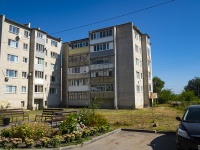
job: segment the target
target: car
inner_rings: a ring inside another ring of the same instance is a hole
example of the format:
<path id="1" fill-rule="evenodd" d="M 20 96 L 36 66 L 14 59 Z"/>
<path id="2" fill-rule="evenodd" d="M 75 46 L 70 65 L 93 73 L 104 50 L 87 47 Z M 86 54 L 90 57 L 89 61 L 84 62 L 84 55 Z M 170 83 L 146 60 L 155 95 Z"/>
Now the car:
<path id="1" fill-rule="evenodd" d="M 178 117 L 175 118 L 179 121 L 180 121 L 180 123 L 176 132 L 176 142 L 177 150 L 200 150 L 200 105 L 190 105 L 192 106 L 188 106 L 182 118 Z"/>

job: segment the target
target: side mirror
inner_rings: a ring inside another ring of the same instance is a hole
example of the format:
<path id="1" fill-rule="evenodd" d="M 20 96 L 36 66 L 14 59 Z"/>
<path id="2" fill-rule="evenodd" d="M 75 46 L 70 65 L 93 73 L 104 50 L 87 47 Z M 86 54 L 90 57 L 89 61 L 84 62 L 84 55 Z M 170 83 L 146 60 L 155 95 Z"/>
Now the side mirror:
<path id="1" fill-rule="evenodd" d="M 176 120 L 181 121 L 183 120 L 179 117 L 176 117 Z"/>

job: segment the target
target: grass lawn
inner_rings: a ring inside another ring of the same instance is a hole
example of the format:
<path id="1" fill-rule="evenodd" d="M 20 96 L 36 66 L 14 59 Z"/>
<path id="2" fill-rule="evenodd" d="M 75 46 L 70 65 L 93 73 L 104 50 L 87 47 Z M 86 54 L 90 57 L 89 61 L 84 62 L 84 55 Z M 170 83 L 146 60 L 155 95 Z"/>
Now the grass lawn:
<path id="1" fill-rule="evenodd" d="M 142 109 L 126 110 L 120 110 L 102 109 L 98 109 L 97 112 L 103 115 L 107 118 L 113 129 L 120 128 L 121 128 L 144 129 L 162 131 L 175 131 L 179 123 L 175 118 L 177 116 L 181 116 L 183 115 L 183 111 L 172 108 L 166 105 L 161 105 L 163 106 L 155 107 L 150 108 L 152 107 Z M 42 113 L 42 109 L 38 111 L 26 111 L 29 115 L 30 119 L 30 121 L 34 121 L 35 117 L 35 115 L 40 114 Z M 153 123 L 157 123 L 158 127 L 153 127 Z M 0 127 L 1 131 L 2 127 Z"/>
<path id="2" fill-rule="evenodd" d="M 162 131 L 175 131 L 178 126 L 179 122 L 174 117 L 178 116 L 182 117 L 183 113 L 183 111 L 177 110 L 177 109 L 166 106 L 158 106 L 160 107 L 156 107 L 150 108 L 152 107 L 142 109 L 128 110 L 98 110 L 98 112 L 102 114 L 108 119 L 110 124 L 112 128 L 125 128 L 140 129 L 144 129 Z M 153 123 L 157 123 L 158 127 L 153 127 Z"/>

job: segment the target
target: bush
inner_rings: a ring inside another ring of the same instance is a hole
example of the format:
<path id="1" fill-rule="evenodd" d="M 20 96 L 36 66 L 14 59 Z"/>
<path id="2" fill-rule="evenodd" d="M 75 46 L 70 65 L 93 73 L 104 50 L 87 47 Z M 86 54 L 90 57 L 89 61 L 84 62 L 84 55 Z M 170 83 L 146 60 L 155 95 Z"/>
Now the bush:
<path id="1" fill-rule="evenodd" d="M 62 122 L 61 123 L 59 126 L 59 130 L 63 133 L 70 133 L 77 130 L 77 123 L 78 125 L 77 115 L 75 114 L 70 114 L 70 115 L 66 117 L 66 119 Z"/>
<path id="2" fill-rule="evenodd" d="M 47 136 L 51 136 L 53 130 L 46 124 L 42 123 L 26 123 L 22 124 L 13 126 L 9 129 L 7 128 L 8 129 L 3 129 L 1 135 L 3 137 L 20 138 L 21 138 L 24 142 L 25 138 L 29 138 L 35 140 L 37 140 L 42 137 Z"/>

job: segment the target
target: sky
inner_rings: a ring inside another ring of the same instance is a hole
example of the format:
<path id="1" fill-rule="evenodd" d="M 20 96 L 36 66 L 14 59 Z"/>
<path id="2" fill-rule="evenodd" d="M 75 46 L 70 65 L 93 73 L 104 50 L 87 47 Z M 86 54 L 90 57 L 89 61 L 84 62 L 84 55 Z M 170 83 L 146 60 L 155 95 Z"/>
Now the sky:
<path id="1" fill-rule="evenodd" d="M 182 92 L 189 81 L 195 77 L 200 77 L 200 0 L 34 0 L 30 1 L 26 0 L 0 0 L 0 14 L 4 14 L 9 19 L 22 24 L 30 22 L 33 28 L 37 27 L 55 37 L 62 38 L 63 42 L 71 41 L 88 37 L 88 31 L 130 22 L 137 26 L 142 33 L 146 33 L 150 36 L 152 45 L 151 49 L 152 59 L 153 77 L 156 76 L 165 82 L 164 89 L 171 89 L 174 93 L 178 94 Z M 166 4 L 159 5 L 164 2 Z M 85 27 L 78 28 L 83 25 Z M 102 22 L 100 21 L 110 19 Z"/>

